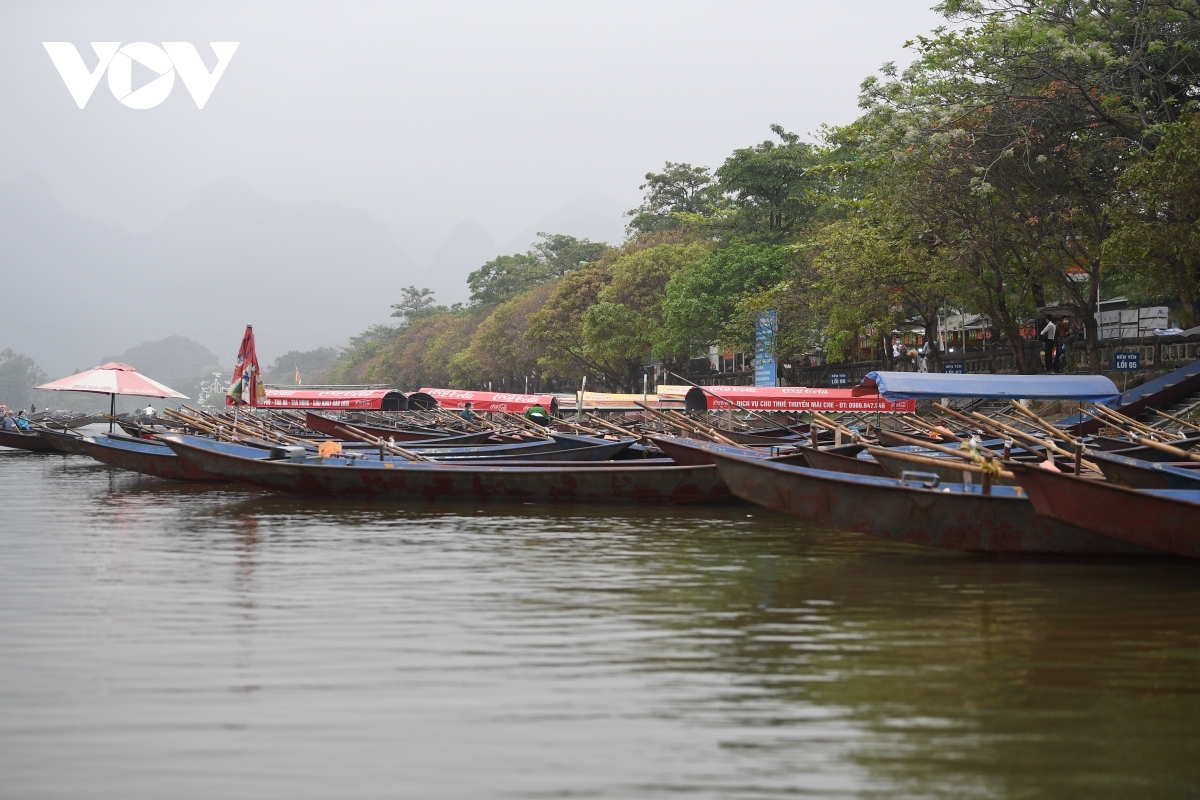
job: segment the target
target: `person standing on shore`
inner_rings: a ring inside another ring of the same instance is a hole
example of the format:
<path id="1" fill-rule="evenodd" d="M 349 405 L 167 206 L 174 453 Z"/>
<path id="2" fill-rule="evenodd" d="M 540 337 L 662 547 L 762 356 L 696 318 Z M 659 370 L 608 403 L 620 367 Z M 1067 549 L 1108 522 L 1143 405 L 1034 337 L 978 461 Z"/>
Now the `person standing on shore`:
<path id="1" fill-rule="evenodd" d="M 1045 369 L 1047 374 L 1053 372 L 1055 353 L 1055 342 L 1057 335 L 1057 327 L 1050 315 L 1045 315 L 1046 323 L 1040 332 L 1040 336 L 1044 344 L 1044 359 Z"/>
<path id="2" fill-rule="evenodd" d="M 1061 373 L 1065 371 L 1065 359 L 1067 347 L 1067 341 L 1071 333 L 1071 323 L 1069 317 L 1063 316 L 1058 323 L 1056 330 L 1055 371 Z"/>

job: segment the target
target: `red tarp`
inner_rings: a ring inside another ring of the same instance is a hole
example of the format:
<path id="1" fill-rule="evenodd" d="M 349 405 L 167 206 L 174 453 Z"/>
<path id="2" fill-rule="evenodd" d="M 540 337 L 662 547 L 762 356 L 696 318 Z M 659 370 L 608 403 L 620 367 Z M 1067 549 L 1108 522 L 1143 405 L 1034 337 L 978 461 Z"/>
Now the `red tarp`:
<path id="1" fill-rule="evenodd" d="M 557 400 L 551 395 L 533 395 L 427 388 L 421 388 L 418 393 L 428 395 L 436 400 L 439 407 L 447 409 L 461 409 L 467 401 L 472 403 L 472 410 L 477 412 L 502 411 L 513 413 L 522 413 L 534 405 L 540 405 L 553 415 L 557 413 Z"/>
<path id="2" fill-rule="evenodd" d="M 266 388 L 266 397 L 258 401 L 259 407 L 274 408 L 347 410 L 403 410 L 406 406 L 404 395 L 398 391 L 385 389 L 339 390 Z"/>
<path id="3" fill-rule="evenodd" d="M 896 413 L 915 413 L 916 400 L 887 401 L 878 395 L 856 395 L 853 389 L 789 387 L 713 386 L 704 388 L 742 408 L 761 411 L 875 412 Z M 694 386 L 686 395 L 686 409 L 691 410 L 713 410 L 730 408 L 728 403 Z"/>

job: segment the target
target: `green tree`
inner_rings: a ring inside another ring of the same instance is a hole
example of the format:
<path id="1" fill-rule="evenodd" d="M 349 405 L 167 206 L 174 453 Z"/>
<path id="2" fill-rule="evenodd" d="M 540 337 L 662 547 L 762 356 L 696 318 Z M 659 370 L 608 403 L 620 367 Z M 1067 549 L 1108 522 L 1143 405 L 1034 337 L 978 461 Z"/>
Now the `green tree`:
<path id="1" fill-rule="evenodd" d="M 459 378 L 465 380 L 474 375 L 477 382 L 492 381 L 494 385 L 524 390 L 524 378 L 529 377 L 533 386 L 539 384 L 538 352 L 526 335 L 530 317 L 546 304 L 555 287 L 555 283 L 546 283 L 498 306 L 475 330 L 469 346 L 458 363 Z"/>
<path id="2" fill-rule="evenodd" d="M 1200 323 L 1200 195 L 1200 117 L 1192 115 L 1160 128 L 1160 140 L 1152 156 L 1143 158 L 1124 173 L 1114 207 L 1115 229 L 1103 246 L 1105 255 L 1115 266 L 1120 276 L 1140 295 L 1159 296 L 1166 292 L 1179 299 L 1184 325 L 1190 328 Z"/>
<path id="3" fill-rule="evenodd" d="M 610 268 L 611 281 L 599 291 L 596 302 L 583 316 L 584 347 L 594 363 L 602 364 L 613 385 L 633 390 L 640 384 L 643 368 L 652 358 L 670 355 L 663 301 L 666 288 L 673 276 L 693 265 L 707 254 L 707 248 L 699 244 L 663 244 L 625 254 L 616 259 Z"/>
<path id="4" fill-rule="evenodd" d="M 527 253 L 501 256 L 488 262 L 468 276 L 467 282 L 471 292 L 471 305 L 496 306 L 526 293 L 535 287 L 566 274 L 598 259 L 609 249 L 608 245 L 565 235 L 539 232 L 540 241 Z"/>
<path id="5" fill-rule="evenodd" d="M 798 231 L 813 215 L 820 204 L 818 197 L 821 189 L 817 171 L 812 171 L 822 163 L 820 150 L 812 144 L 801 142 L 798 135 L 788 132 L 779 125 L 772 125 L 771 130 L 781 139 L 780 143 L 767 140 L 753 147 L 736 150 L 716 172 L 721 191 L 733 197 L 739 227 L 753 233 L 775 238 Z"/>
<path id="6" fill-rule="evenodd" d="M 661 338 L 662 350 L 681 358 L 702 355 L 710 344 L 721 344 L 745 349 L 753 345 L 753 324 L 746 330 L 741 316 L 736 314 L 740 303 L 748 297 L 767 290 L 786 278 L 786 270 L 795 257 L 793 248 L 786 245 L 752 243 L 735 239 L 729 246 L 716 249 L 675 274 L 665 287 L 664 312 L 664 334 Z"/>
<path id="7" fill-rule="evenodd" d="M 414 284 L 402 289 L 402 298 L 400 302 L 392 306 L 393 312 L 391 316 L 401 318 L 401 325 L 406 325 L 437 312 L 439 307 L 435 305 L 434 292 L 428 288 L 418 289 Z"/>
<path id="8" fill-rule="evenodd" d="M 635 236 L 666 230 L 674 230 L 682 227 L 680 215 L 685 214 L 709 215 L 722 203 L 721 191 L 707 167 L 695 167 L 686 163 L 675 163 L 667 161 L 662 173 L 645 173 L 646 182 L 638 187 L 645 192 L 642 204 L 638 208 L 627 211 L 625 216 L 632 218 L 626 229 L 628 235 Z"/>

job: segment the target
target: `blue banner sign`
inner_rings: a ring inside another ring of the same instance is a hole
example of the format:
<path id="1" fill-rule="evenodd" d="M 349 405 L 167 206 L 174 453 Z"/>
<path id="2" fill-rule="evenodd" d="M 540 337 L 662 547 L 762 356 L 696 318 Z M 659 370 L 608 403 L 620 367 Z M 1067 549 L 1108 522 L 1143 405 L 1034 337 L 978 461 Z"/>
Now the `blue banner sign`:
<path id="1" fill-rule="evenodd" d="M 943 372 L 946 374 L 964 374 L 964 366 L 963 362 L 947 361 L 943 363 Z"/>
<path id="2" fill-rule="evenodd" d="M 830 387 L 844 387 L 849 385 L 850 381 L 850 373 L 847 371 L 831 371 L 829 374 Z"/>
<path id="3" fill-rule="evenodd" d="M 1126 351 L 1124 352 L 1114 352 L 1114 370 L 1121 371 L 1136 371 L 1140 369 L 1140 351 Z"/>
<path id="4" fill-rule="evenodd" d="M 759 313 L 755 328 L 755 386 L 777 387 L 777 366 L 774 353 L 775 338 L 777 330 L 777 313 L 773 311 Z"/>

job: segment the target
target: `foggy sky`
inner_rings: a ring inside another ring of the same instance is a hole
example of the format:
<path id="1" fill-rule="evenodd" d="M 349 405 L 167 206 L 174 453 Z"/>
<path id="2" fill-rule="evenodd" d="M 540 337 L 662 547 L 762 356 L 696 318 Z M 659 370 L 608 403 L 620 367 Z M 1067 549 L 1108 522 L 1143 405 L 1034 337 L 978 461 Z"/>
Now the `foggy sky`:
<path id="1" fill-rule="evenodd" d="M 803 134 L 856 117 L 858 84 L 886 61 L 909 61 L 903 42 L 940 24 L 928 0 L 690 2 L 283 3 L 6 3 L 0 10 L 0 182 L 42 182 L 66 212 L 127 234 L 151 233 L 211 184 L 233 180 L 278 203 L 328 202 L 363 212 L 389 231 L 408 271 L 396 284 L 430 284 L 429 267 L 451 231 L 473 220 L 501 251 L 567 208 L 585 206 L 615 236 L 623 226 L 619 211 L 638 205 L 643 174 L 671 160 L 716 167 L 731 150 L 767 139 L 772 122 Z M 123 107 L 102 80 L 84 111 L 76 108 L 41 42 L 70 41 L 92 67 L 91 41 L 192 41 L 210 68 L 216 62 L 208 41 L 242 43 L 206 107 L 199 111 L 179 80 L 163 105 L 142 112 Z M 387 318 L 383 299 L 343 326 L 350 333 Z M 453 287 L 439 286 L 439 301 L 463 300 L 467 292 L 456 275 Z M 13 323 L 0 316 L 0 349 L 11 344 Z M 132 327 L 127 344 L 165 335 Z M 13 267 L 0 248 L 0 269 L 10 277 Z M 96 359 L 82 341 L 79 362 Z M 20 323 L 26 333 L 38 324 L 26 317 Z M 227 334 L 235 349 L 241 331 Z M 276 354 L 294 343 L 277 341 Z"/>

